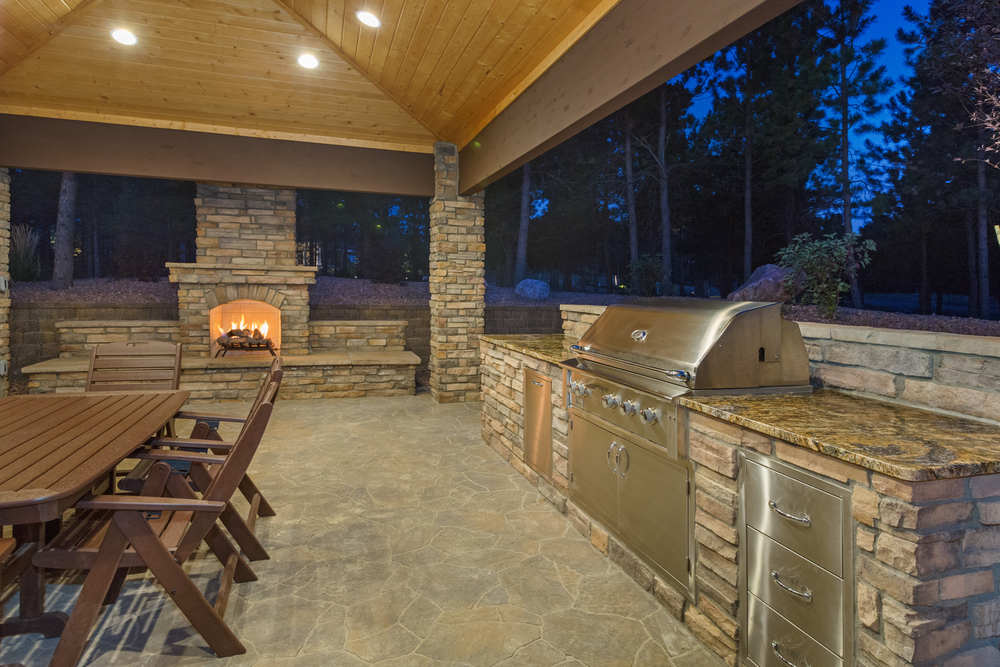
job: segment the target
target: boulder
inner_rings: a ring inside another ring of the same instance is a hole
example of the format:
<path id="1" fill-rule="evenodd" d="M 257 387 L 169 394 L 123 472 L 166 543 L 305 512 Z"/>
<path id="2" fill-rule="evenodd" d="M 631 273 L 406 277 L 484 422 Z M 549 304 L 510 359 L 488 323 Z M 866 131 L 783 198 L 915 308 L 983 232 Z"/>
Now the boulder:
<path id="1" fill-rule="evenodd" d="M 525 279 L 518 284 L 515 289 L 515 293 L 519 296 L 535 300 L 541 300 L 545 299 L 549 296 L 550 288 L 546 282 L 530 279 Z"/>
<path id="2" fill-rule="evenodd" d="M 767 264 L 757 268 L 752 274 L 748 281 L 727 297 L 728 301 L 747 301 L 787 303 L 797 297 L 805 289 L 806 273 L 799 269 L 791 287 L 791 293 L 785 287 L 785 277 L 793 274 L 796 270 L 771 264 Z"/>

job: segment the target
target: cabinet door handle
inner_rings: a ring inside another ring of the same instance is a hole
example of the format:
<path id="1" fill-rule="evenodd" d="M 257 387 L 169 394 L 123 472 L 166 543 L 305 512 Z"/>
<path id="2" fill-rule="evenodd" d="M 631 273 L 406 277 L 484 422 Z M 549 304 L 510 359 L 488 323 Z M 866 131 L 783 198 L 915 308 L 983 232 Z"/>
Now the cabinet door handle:
<path id="1" fill-rule="evenodd" d="M 779 650 L 780 646 L 776 641 L 772 641 L 771 646 L 773 653 L 784 663 L 790 667 L 801 667 L 783 657 Z M 804 667 L 810 667 L 808 663 L 804 663 Z"/>
<path id="2" fill-rule="evenodd" d="M 624 470 L 619 473 L 620 477 L 625 480 L 625 478 L 630 466 L 630 457 L 627 451 L 623 445 L 619 448 L 618 456 L 620 460 L 622 454 L 626 455 L 625 456 L 625 466 Z"/>
<path id="3" fill-rule="evenodd" d="M 812 597 L 811 593 L 807 588 L 804 593 L 790 587 L 780 581 L 777 571 L 771 570 L 771 577 L 775 584 L 785 591 L 797 596 L 801 597 L 810 602 L 812 601 Z"/>
<path id="4" fill-rule="evenodd" d="M 620 453 L 616 455 L 615 464 L 612 468 L 611 460 L 611 456 L 612 452 L 618 445 L 617 441 L 613 441 L 608 451 L 607 456 L 608 465 L 612 472 L 617 473 L 619 459 Z"/>
<path id="5" fill-rule="evenodd" d="M 543 383 L 532 379 L 531 381 L 533 385 L 540 386 L 544 386 Z"/>
<path id="6" fill-rule="evenodd" d="M 811 526 L 811 520 L 809 516 L 800 517 L 784 512 L 778 508 L 775 501 L 771 500 L 767 504 L 773 512 L 787 519 L 802 523 L 807 527 Z"/>

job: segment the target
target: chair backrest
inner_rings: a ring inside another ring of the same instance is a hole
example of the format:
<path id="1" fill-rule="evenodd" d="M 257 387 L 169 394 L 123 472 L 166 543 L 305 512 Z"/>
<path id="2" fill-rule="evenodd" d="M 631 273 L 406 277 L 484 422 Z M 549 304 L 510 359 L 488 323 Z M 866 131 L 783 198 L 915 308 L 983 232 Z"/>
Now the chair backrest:
<path id="1" fill-rule="evenodd" d="M 241 436 L 246 429 L 259 406 L 263 403 L 272 383 L 275 385 L 273 397 L 271 401 L 272 405 L 277 398 L 283 376 L 283 372 L 282 368 L 283 362 L 281 356 L 276 356 L 266 374 L 246 420 L 241 431 Z"/>
<path id="2" fill-rule="evenodd" d="M 95 346 L 92 351 L 85 391 L 150 391 L 179 389 L 181 358 L 181 344 L 154 341 L 125 341 Z"/>
<path id="3" fill-rule="evenodd" d="M 247 470 L 257 450 L 272 413 L 274 398 L 277 392 L 277 384 L 272 382 L 264 393 L 263 399 L 248 419 L 246 424 L 212 481 L 202 495 L 203 500 L 229 502 L 237 489 Z M 202 540 L 218 515 L 200 511 L 194 516 L 176 550 L 175 555 L 179 562 L 184 562 Z"/>

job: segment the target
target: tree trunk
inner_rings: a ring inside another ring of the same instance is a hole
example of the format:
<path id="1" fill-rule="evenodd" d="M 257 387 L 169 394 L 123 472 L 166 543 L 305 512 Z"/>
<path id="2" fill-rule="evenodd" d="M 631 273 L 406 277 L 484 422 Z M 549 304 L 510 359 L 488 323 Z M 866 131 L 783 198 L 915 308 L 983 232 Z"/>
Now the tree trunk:
<path id="1" fill-rule="evenodd" d="M 846 33 L 841 37 L 840 50 L 840 89 L 841 115 L 840 119 L 841 159 L 841 180 L 843 196 L 843 206 L 842 213 L 844 234 L 853 234 L 852 197 L 850 171 L 850 101 L 848 71 L 846 52 L 848 38 Z M 864 305 L 857 280 L 854 252 L 852 246 L 848 251 L 849 284 L 851 296 L 854 308 L 863 309 Z"/>
<path id="2" fill-rule="evenodd" d="M 969 317 L 977 317 L 979 313 L 978 298 L 978 281 L 976 247 L 976 238 L 974 216 L 970 211 L 965 217 L 965 222 L 967 246 L 968 279 L 969 289 L 968 312 Z"/>
<path id="3" fill-rule="evenodd" d="M 752 211 L 752 153 L 753 149 L 752 138 L 749 128 L 752 116 L 748 114 L 748 126 L 744 153 L 745 161 L 744 217 L 743 283 L 749 281 L 752 273 L 752 248 L 753 244 Z"/>
<path id="4" fill-rule="evenodd" d="M 980 146 L 979 151 L 979 159 L 977 163 L 977 208 L 978 218 L 977 225 L 978 247 L 978 298 L 980 317 L 984 319 L 991 319 L 988 254 L 988 223 L 986 170 L 985 131 L 981 125 L 979 131 Z"/>
<path id="5" fill-rule="evenodd" d="M 922 222 L 919 226 L 920 258 L 920 272 L 919 289 L 918 306 L 920 314 L 931 314 L 931 296 L 929 282 L 928 260 L 927 237 L 927 224 Z"/>
<path id="6" fill-rule="evenodd" d="M 661 172 L 660 185 L 661 244 L 662 265 L 661 276 L 661 294 L 667 296 L 673 296 L 672 257 L 671 236 L 672 232 L 669 203 L 669 170 L 666 166 L 666 160 L 665 156 L 666 146 L 667 114 L 666 83 L 660 89 L 660 118 L 658 142 L 658 164 Z"/>
<path id="7" fill-rule="evenodd" d="M 629 110 L 627 105 L 624 110 L 625 132 L 625 157 L 626 191 L 627 211 L 629 228 L 630 262 L 635 262 L 639 259 L 638 246 L 637 225 L 635 209 L 635 199 L 633 179 L 633 164 L 631 128 L 631 122 Z"/>
<path id="8" fill-rule="evenodd" d="M 56 290 L 66 289 L 73 286 L 73 264 L 74 258 L 75 212 L 77 193 L 77 175 L 73 172 L 63 172 L 59 198 L 55 239 L 53 274 L 50 287 Z"/>
<path id="9" fill-rule="evenodd" d="M 794 239 L 795 225 L 795 191 L 790 188 L 786 190 L 785 213 L 785 233 L 786 245 L 790 245 Z"/>
<path id="10" fill-rule="evenodd" d="M 514 279 L 515 286 L 525 279 L 526 268 L 526 259 L 530 218 L 531 196 L 531 161 L 523 165 L 520 210 L 520 218 Z"/>

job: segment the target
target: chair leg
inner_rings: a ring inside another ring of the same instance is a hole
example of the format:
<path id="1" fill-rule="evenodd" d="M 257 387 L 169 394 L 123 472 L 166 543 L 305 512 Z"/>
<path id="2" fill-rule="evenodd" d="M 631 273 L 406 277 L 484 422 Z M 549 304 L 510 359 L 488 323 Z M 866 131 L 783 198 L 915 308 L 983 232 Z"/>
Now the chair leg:
<path id="1" fill-rule="evenodd" d="M 262 517 L 269 516 L 276 516 L 275 512 L 248 474 L 244 474 L 238 488 L 248 502 L 253 502 L 255 494 L 260 496 L 258 510 L 258 516 Z M 205 439 L 222 441 L 221 436 L 216 429 L 211 429 L 204 437 Z M 226 452 L 216 452 L 224 454 Z"/>
<path id="2" fill-rule="evenodd" d="M 140 557 L 190 622 L 219 658 L 245 653 L 246 649 L 205 598 L 202 593 L 154 533 L 139 512 L 121 511 L 115 513 L 114 521 L 121 529 Z"/>
<path id="3" fill-rule="evenodd" d="M 257 580 L 257 576 L 243 558 L 239 557 L 238 551 L 215 524 L 206 533 L 204 540 L 218 560 L 225 566 L 232 554 L 237 554 L 238 560 L 236 570 L 235 581 L 241 583 Z M 193 499 L 197 497 L 182 477 L 177 474 L 172 474 L 167 482 L 167 490 L 172 497 Z M 193 466 L 192 471 L 197 470 Z"/>
<path id="4" fill-rule="evenodd" d="M 126 538 L 118 526 L 112 524 L 108 528 L 93 565 L 86 578 L 79 597 L 73 609 L 50 663 L 50 667 L 74 667 L 82 654 L 91 630 L 104 600 L 116 574 L 127 544 Z"/>
<path id="5" fill-rule="evenodd" d="M 220 517 L 224 525 L 250 561 L 267 560 L 269 556 L 266 550 L 232 505 L 228 502 Z"/>
<path id="6" fill-rule="evenodd" d="M 119 568 L 116 572 L 111 582 L 102 604 L 107 605 L 113 604 L 117 601 L 129 575 L 129 568 Z"/>

